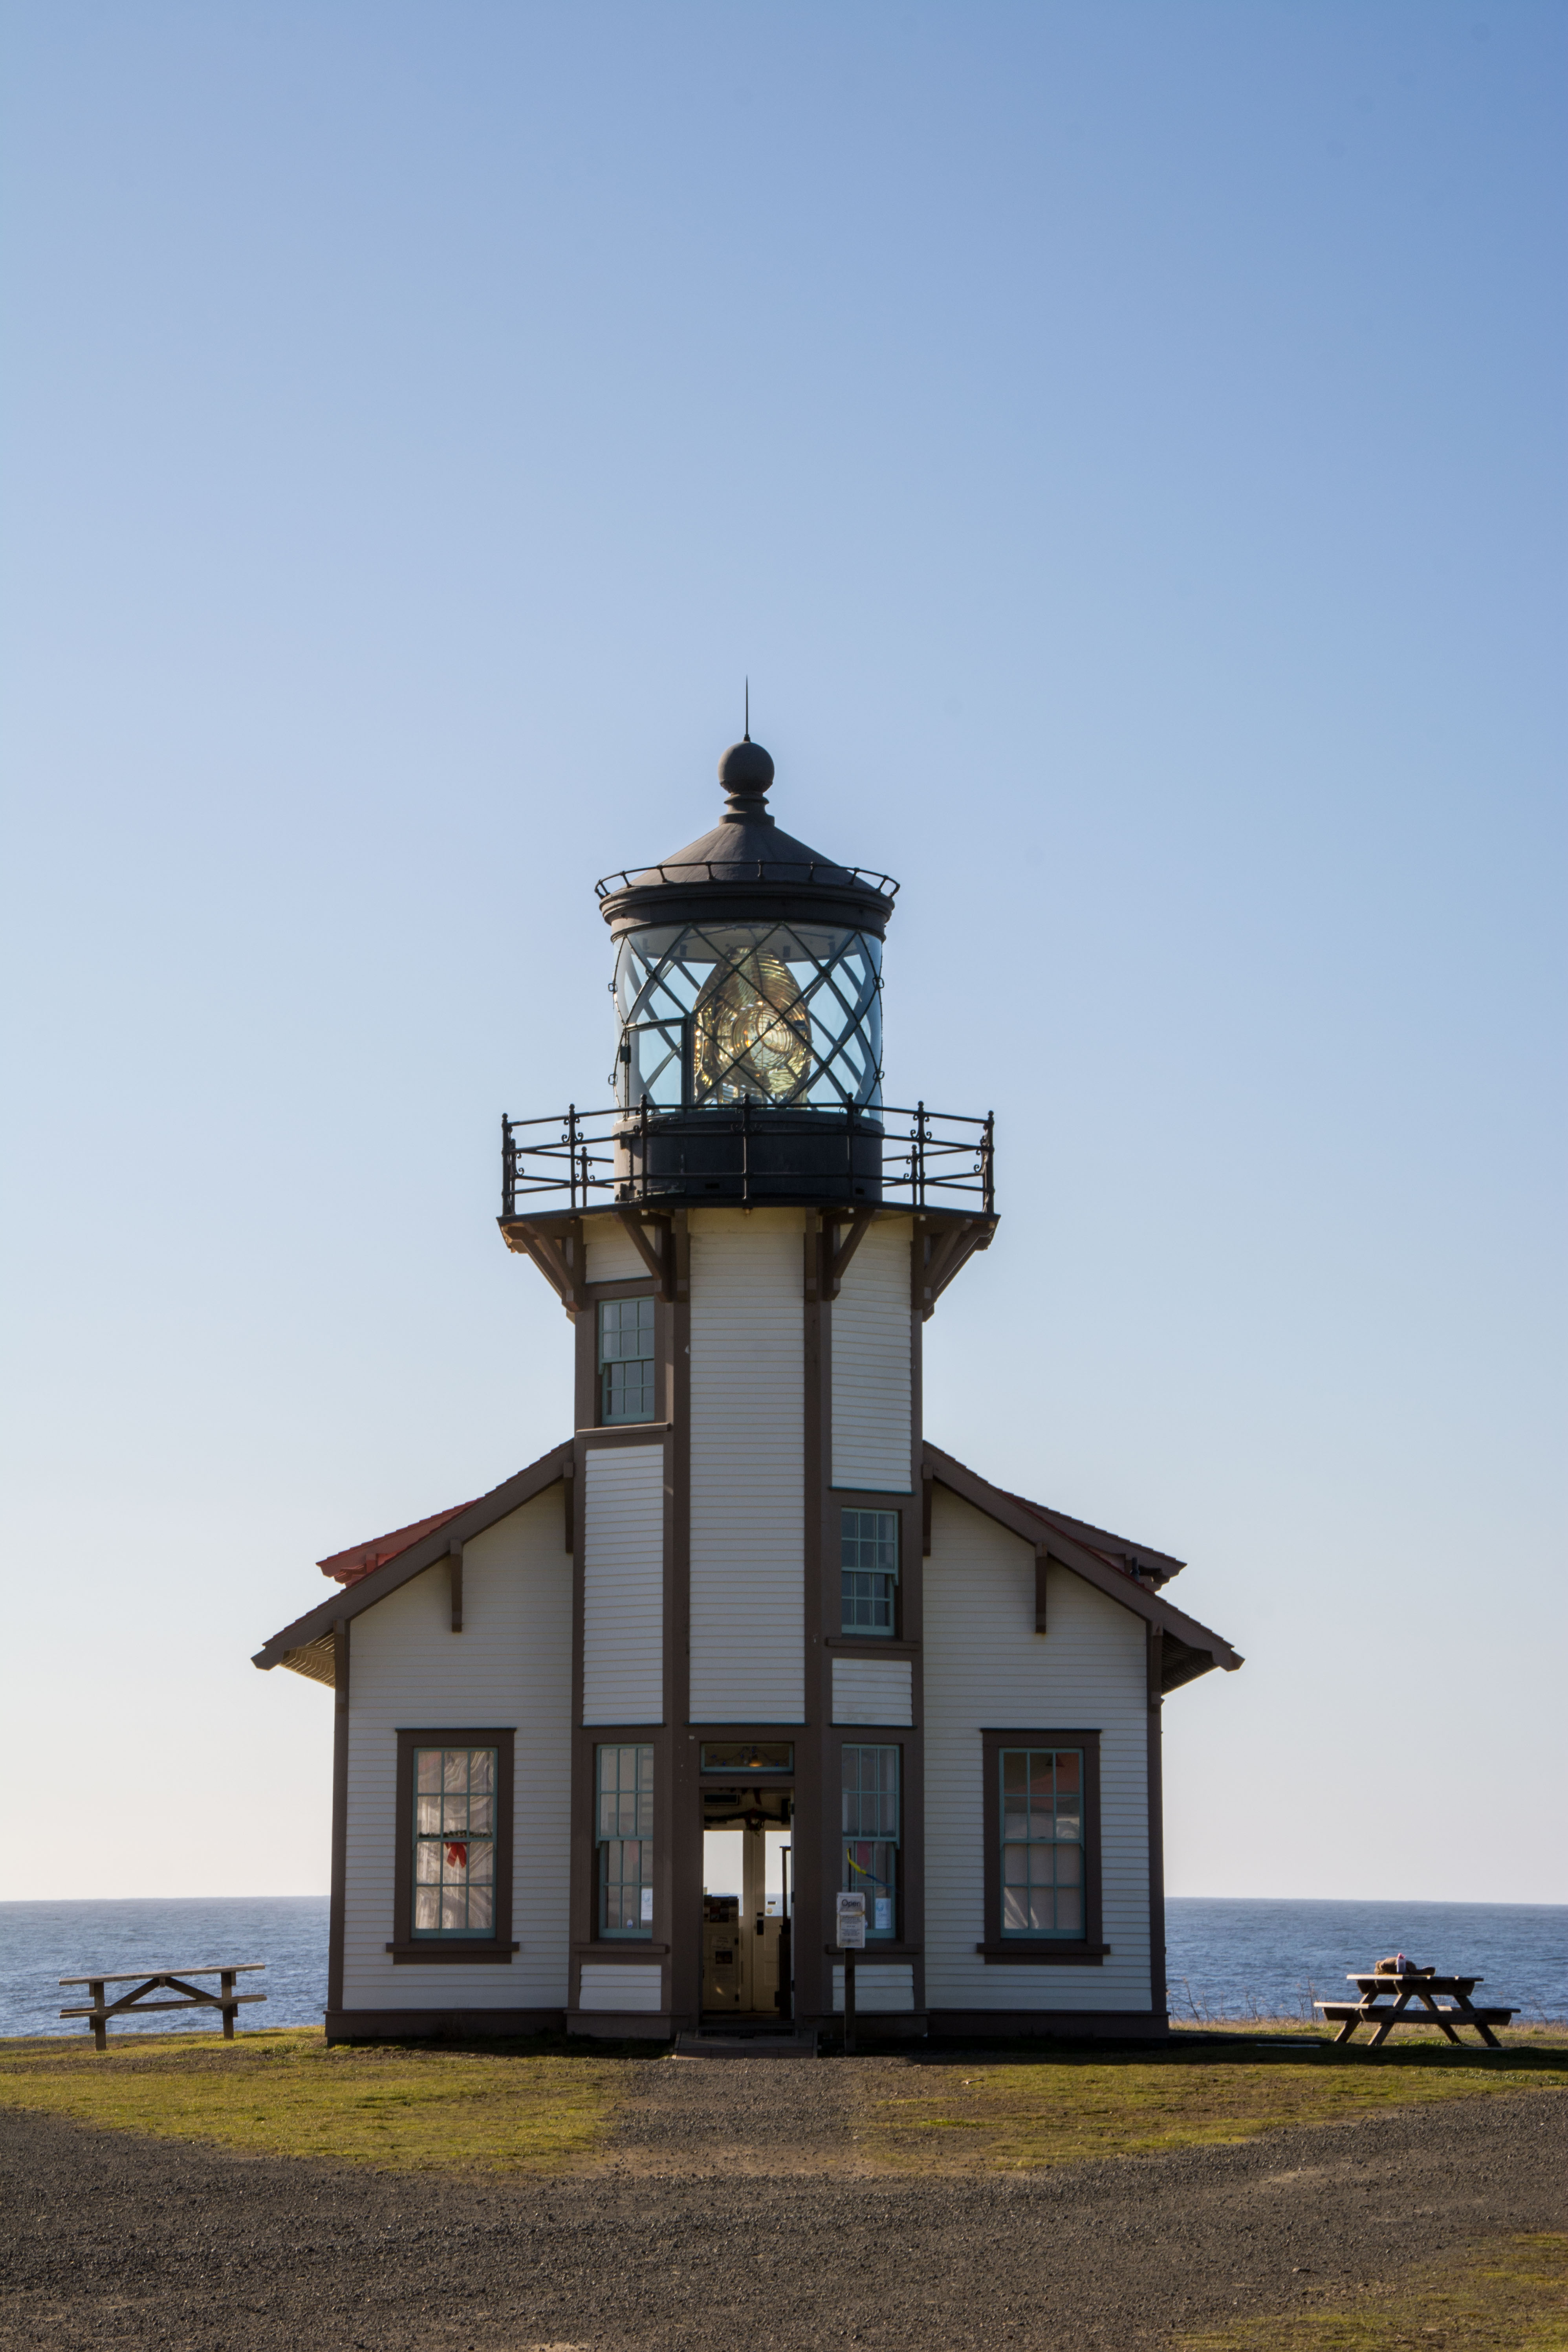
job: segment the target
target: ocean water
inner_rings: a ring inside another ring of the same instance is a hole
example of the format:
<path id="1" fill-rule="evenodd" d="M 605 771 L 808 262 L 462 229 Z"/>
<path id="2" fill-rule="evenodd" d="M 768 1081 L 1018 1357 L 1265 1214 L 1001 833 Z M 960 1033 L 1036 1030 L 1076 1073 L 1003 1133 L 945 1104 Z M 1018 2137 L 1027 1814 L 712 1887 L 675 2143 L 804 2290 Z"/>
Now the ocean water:
<path id="1" fill-rule="evenodd" d="M 265 1972 L 240 1979 L 236 1990 L 265 1992 L 266 2000 L 239 2011 L 237 2027 L 320 2024 L 325 2005 L 329 1907 L 325 1895 L 289 1898 L 142 1899 L 113 1901 L 0 1903 L 0 2035 L 89 2032 L 84 2021 L 59 2019 L 60 2007 L 88 2002 L 87 1988 L 60 1988 L 61 1976 L 253 1961 L 265 1962 Z M 209 2019 L 201 2011 L 151 2014 L 135 2025 L 138 2032 L 205 2030 Z M 133 1988 L 106 1988 L 110 1999 Z"/>
<path id="2" fill-rule="evenodd" d="M 1415 1960 L 1485 1978 L 1488 1998 L 1518 2008 L 1521 2020 L 1568 2020 L 1568 1906 L 1545 1906 L 1170 1898 L 1167 1906 L 1167 1962 L 1173 2017 L 1217 2021 L 1252 2016 L 1310 2016 L 1312 1998 L 1346 1998 L 1345 1973 L 1402 1948 Z M 86 2000 L 85 1989 L 60 1989 L 60 1976 L 213 1962 L 264 1960 L 266 1972 L 242 1981 L 242 1988 L 265 1990 L 267 2000 L 240 2011 L 239 2027 L 319 2024 L 325 2004 L 328 1918 L 326 1897 L 0 1903 L 0 2036 L 87 2032 L 83 2024 L 59 2019 L 59 2007 Z M 203 2022 L 200 2011 L 147 2016 L 136 2031 L 188 2031 Z"/>
<path id="3" fill-rule="evenodd" d="M 1344 1978 L 1401 1950 L 1419 1964 L 1436 1964 L 1440 1973 L 1475 1975 L 1485 1979 L 1487 2000 L 1517 2008 L 1520 2022 L 1568 2020 L 1568 1906 L 1167 1898 L 1167 1974 L 1171 2014 L 1176 2019 L 1244 2019 L 1252 2015 L 1312 2017 L 1311 2000 L 1354 1998 Z"/>

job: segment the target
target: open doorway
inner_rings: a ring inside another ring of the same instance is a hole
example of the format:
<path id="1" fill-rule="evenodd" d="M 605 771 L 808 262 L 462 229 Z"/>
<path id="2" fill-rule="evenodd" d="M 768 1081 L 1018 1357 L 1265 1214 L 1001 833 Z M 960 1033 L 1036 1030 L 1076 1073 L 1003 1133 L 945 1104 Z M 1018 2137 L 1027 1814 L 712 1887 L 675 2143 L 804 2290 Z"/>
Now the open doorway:
<path id="1" fill-rule="evenodd" d="M 780 2020 L 793 2015 L 792 1916 L 793 1909 L 792 1791 L 775 1787 L 703 1790 L 703 1897 L 702 2008 L 705 2015 Z"/>

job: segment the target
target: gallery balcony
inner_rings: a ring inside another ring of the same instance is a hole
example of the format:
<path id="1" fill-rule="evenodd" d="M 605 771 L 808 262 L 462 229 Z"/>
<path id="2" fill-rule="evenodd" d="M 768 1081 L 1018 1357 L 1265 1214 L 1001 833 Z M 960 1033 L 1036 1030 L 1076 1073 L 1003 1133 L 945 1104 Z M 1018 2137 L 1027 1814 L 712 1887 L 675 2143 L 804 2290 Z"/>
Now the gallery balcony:
<path id="1" fill-rule="evenodd" d="M 845 1210 L 894 1205 L 994 1220 L 994 1117 L 932 1112 L 922 1103 L 910 1108 L 847 1107 L 832 1111 L 748 1100 L 689 1108 L 611 1108 L 502 1123 L 502 1223 L 583 1213 L 595 1208 L 796 1205 Z"/>

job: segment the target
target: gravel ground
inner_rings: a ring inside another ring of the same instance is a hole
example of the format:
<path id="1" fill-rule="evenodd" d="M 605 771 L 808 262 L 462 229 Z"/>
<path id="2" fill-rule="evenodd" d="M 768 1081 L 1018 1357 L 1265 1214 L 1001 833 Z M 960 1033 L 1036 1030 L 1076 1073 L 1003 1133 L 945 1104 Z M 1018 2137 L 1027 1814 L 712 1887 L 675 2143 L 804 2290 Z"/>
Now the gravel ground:
<path id="1" fill-rule="evenodd" d="M 37 2115 L 0 2113 L 7 2293 L 0 2344 L 38 2352 L 155 2345 L 173 2352 L 770 2352 L 849 2343 L 921 2352 L 997 2347 L 1126 2352 L 1167 2342 L 1172 2330 L 1244 2310 L 1299 2307 L 1388 2275 L 1433 2252 L 1504 2230 L 1563 2228 L 1568 2168 L 1568 2095 L 1555 2090 L 1435 2104 L 1341 2126 L 1275 2132 L 1242 2146 L 1064 2167 L 1028 2175 L 908 2178 L 870 2171 L 850 2138 L 848 2070 L 899 2063 L 698 2061 L 646 2065 L 606 2163 L 551 2182 L 380 2174 L 89 2129 Z"/>

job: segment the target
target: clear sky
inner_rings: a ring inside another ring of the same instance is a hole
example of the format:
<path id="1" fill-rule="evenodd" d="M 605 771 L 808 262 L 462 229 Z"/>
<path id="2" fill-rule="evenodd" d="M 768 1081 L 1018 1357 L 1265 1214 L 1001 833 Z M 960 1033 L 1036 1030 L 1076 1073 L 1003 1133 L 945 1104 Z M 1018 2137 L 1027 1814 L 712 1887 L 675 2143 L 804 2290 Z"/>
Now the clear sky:
<path id="1" fill-rule="evenodd" d="M 490 1487 L 568 1431 L 568 1325 L 537 1276 L 497 1239 L 498 1118 L 604 1098 L 610 961 L 591 882 L 707 828 L 746 672 L 784 824 L 823 849 L 902 877 L 886 969 L 889 1097 L 998 1114 L 1001 1230 L 928 1328 L 928 1433 L 991 1477 L 1189 1559 L 1173 1596 L 1247 1654 L 1167 1708 L 1170 1882 L 1175 1893 L 1564 1900 L 1562 1139 L 1564 8 L 1543 0 L 1098 0 L 896 5 L 26 0 L 6 11 L 8 1317 L 5 1642 L 12 1895 L 303 1892 L 326 1885 L 331 1698 L 249 1654 L 325 1592 L 316 1557 Z"/>

